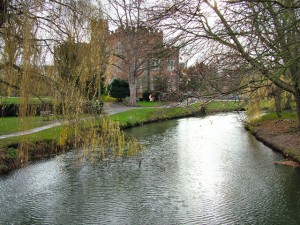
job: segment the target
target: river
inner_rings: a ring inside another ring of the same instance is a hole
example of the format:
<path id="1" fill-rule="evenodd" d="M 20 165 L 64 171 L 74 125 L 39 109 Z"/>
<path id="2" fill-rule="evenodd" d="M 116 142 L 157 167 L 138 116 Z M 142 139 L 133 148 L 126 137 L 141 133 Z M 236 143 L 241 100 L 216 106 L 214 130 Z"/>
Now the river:
<path id="1" fill-rule="evenodd" d="M 136 157 L 121 159 L 109 159 L 99 162 L 92 162 L 79 159 L 75 151 L 64 154 L 51 159 L 35 163 L 16 171 L 9 175 L 0 177 L 0 224 L 273 224 L 300 224 L 300 170 L 280 165 L 273 165 L 273 161 L 283 160 L 282 156 L 256 141 L 254 137 L 244 130 L 241 119 L 236 113 L 228 113 L 196 118 L 186 118 L 137 127 L 126 131 L 137 138 L 145 147 L 144 151 Z"/>

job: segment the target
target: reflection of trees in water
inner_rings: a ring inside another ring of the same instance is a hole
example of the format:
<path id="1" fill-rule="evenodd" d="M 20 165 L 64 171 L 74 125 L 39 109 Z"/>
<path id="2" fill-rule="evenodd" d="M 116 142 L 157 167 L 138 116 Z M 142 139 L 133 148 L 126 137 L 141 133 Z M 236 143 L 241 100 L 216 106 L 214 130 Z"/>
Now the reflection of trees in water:
<path id="1" fill-rule="evenodd" d="M 175 126 L 178 122 L 175 120 L 172 120 L 168 121 L 164 121 L 157 123 L 149 124 L 148 123 L 146 127 L 143 126 L 134 128 L 134 129 L 127 130 L 126 133 L 128 133 L 138 139 L 140 139 L 140 137 L 152 136 L 152 135 L 156 136 L 160 136 L 160 135 L 165 133 L 168 129 L 170 129 Z M 169 110 L 175 110 L 171 108 L 170 108 Z"/>

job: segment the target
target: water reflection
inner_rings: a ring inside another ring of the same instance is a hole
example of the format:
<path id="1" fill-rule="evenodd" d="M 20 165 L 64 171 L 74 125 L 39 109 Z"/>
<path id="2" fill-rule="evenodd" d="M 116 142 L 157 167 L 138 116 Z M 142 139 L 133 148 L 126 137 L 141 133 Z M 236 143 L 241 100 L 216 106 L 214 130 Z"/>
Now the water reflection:
<path id="1" fill-rule="evenodd" d="M 278 160 L 281 156 L 273 152 L 258 142 L 244 130 L 239 120 L 232 114 L 226 114 L 197 118 L 189 118 L 148 125 L 127 131 L 136 137 L 146 146 L 146 150 L 138 156 L 130 159 L 107 159 L 98 163 L 85 162 L 77 159 L 76 154 L 71 152 L 48 161 L 38 163 L 24 168 L 9 176 L 0 178 L 0 224 L 167 224 L 298 224 L 300 212 L 300 171 L 292 168 L 274 166 L 271 162 Z M 140 168 L 138 161 L 143 158 Z"/>

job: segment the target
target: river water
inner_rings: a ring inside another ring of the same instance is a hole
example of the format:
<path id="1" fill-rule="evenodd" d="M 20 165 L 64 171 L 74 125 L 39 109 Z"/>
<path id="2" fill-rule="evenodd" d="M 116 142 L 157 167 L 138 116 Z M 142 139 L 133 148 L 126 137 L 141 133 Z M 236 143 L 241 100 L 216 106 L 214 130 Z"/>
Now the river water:
<path id="1" fill-rule="evenodd" d="M 78 159 L 76 152 L 70 152 L 63 155 L 27 166 L 7 176 L 0 177 L 0 224 L 292 224 L 299 224 L 300 218 L 300 170 L 278 165 L 273 165 L 272 161 L 283 160 L 281 155 L 274 152 L 257 141 L 249 133 L 245 131 L 237 114 L 230 113 L 210 116 L 203 118 L 187 118 L 152 124 L 131 129 L 127 131 L 145 145 L 145 150 L 136 157 L 124 159 L 109 159 L 99 162 L 90 162 Z"/>

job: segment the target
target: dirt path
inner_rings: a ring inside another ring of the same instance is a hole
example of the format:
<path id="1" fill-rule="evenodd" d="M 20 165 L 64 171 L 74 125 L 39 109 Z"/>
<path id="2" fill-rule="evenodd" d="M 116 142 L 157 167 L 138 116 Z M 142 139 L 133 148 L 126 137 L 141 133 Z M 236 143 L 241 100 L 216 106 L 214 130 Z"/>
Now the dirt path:
<path id="1" fill-rule="evenodd" d="M 61 121 L 57 121 L 47 125 L 40 127 L 35 128 L 28 130 L 14 133 L 10 134 L 2 135 L 0 136 L 0 140 L 3 139 L 12 137 L 16 137 L 24 135 L 26 135 L 34 133 L 48 129 L 62 125 L 65 122 Z M 106 103 L 103 109 L 106 114 L 111 115 L 118 113 L 132 109 L 134 107 L 128 107 L 120 104 L 112 103 Z"/>

